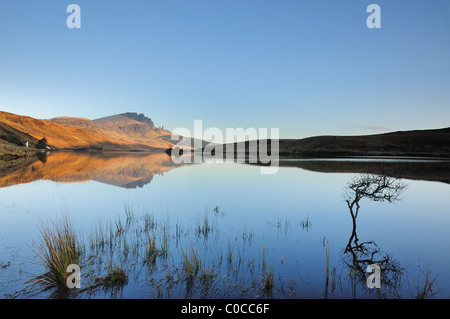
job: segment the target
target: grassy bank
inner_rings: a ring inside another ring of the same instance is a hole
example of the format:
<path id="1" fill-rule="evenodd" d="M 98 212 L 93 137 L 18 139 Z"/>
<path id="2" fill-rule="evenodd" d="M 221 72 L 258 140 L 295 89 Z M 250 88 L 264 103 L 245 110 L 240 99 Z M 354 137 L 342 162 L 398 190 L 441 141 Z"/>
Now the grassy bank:
<path id="1" fill-rule="evenodd" d="M 6 142 L 0 140 L 0 161 L 5 161 L 3 162 L 10 161 L 20 159 L 20 158 L 33 157 L 36 155 L 36 149 L 34 148 L 18 146 L 10 143 L 6 143 Z"/>
<path id="2" fill-rule="evenodd" d="M 16 146 L 8 143 L 3 143 L 0 140 L 0 176 L 6 176 L 18 170 L 25 169 L 31 164 L 37 160 L 38 158 L 36 153 L 36 149 L 29 148 Z"/>

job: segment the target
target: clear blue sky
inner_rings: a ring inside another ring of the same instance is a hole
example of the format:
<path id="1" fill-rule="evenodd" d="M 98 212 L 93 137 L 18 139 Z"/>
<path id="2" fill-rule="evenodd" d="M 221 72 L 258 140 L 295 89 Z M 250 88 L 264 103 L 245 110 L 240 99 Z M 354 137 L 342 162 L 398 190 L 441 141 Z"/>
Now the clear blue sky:
<path id="1" fill-rule="evenodd" d="M 267 127 L 278 127 L 282 138 L 295 138 L 326 134 L 367 134 L 398 130 L 450 127 L 450 0 L 372 0 L 368 1 L 356 0 L 134 0 L 130 1 L 70 0 L 0 0 L 0 110 L 41 118 L 64 116 L 78 116 L 92 119 L 128 111 L 144 113 L 153 119 L 156 125 L 172 129 L 179 127 L 192 128 L 194 119 L 202 119 L 205 127 Z M 368 29 L 366 7 L 372 3 L 381 5 L 382 29 Z M 67 29 L 67 6 L 75 2 L 81 7 L 82 29 Z"/>

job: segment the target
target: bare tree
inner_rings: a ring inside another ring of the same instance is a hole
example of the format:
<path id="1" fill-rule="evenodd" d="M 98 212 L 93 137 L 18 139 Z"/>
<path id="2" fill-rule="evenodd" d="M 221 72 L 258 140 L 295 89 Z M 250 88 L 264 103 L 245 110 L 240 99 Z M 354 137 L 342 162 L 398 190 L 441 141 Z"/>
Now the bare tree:
<path id="1" fill-rule="evenodd" d="M 385 175 L 366 174 L 362 174 L 357 176 L 350 182 L 347 185 L 345 193 L 345 200 L 350 211 L 353 223 L 353 234 L 349 241 L 349 245 L 353 241 L 357 246 L 358 240 L 356 233 L 356 220 L 358 216 L 360 205 L 359 203 L 362 198 L 366 198 L 372 201 L 379 202 L 387 201 L 391 203 L 400 200 L 401 193 L 403 193 L 407 186 L 398 179 L 394 177 Z"/>
<path id="2" fill-rule="evenodd" d="M 352 218 L 353 226 L 352 232 L 344 253 L 351 259 L 348 265 L 351 269 L 352 273 L 357 277 L 358 281 L 364 281 L 366 277 L 366 267 L 371 264 L 376 264 L 380 267 L 383 274 L 382 279 L 383 284 L 387 286 L 394 287 L 398 285 L 402 269 L 397 261 L 392 258 L 389 254 L 382 254 L 380 250 L 374 241 L 368 241 L 360 243 L 356 232 L 357 224 L 357 219 L 360 208 L 360 203 L 361 199 L 366 198 L 371 201 L 380 202 L 386 201 L 392 203 L 399 200 L 401 195 L 405 190 L 407 186 L 398 179 L 392 176 L 371 174 L 363 174 L 357 176 L 351 181 L 347 185 L 344 197 L 350 212 Z"/>

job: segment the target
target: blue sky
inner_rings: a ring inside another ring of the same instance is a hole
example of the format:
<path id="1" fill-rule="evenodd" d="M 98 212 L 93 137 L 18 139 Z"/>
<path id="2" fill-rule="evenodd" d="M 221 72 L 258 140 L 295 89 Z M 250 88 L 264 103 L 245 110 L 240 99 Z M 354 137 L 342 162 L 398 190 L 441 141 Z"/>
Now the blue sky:
<path id="1" fill-rule="evenodd" d="M 450 0 L 395 1 L 329 0 L 135 0 L 131 1 L 69 0 L 1 0 L 0 5 L 0 110 L 41 118 L 64 116 L 78 116 L 92 119 L 129 111 L 144 113 L 153 119 L 155 124 L 172 130 L 178 127 L 192 128 L 195 119 L 202 119 L 204 127 L 279 128 L 282 139 L 328 134 L 370 134 L 388 131 L 448 127 L 450 123 Z M 381 29 L 368 29 L 366 6 L 376 2 L 381 8 Z M 66 7 L 74 2 L 81 7 L 81 29 L 68 29 Z"/>

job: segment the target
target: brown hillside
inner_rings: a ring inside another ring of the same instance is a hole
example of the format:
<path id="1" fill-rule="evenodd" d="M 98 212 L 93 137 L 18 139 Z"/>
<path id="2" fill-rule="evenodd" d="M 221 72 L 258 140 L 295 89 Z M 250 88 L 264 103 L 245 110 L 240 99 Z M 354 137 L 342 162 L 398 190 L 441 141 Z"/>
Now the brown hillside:
<path id="1" fill-rule="evenodd" d="M 165 149 L 173 147 L 174 144 L 166 137 L 171 136 L 171 132 L 154 126 L 153 121 L 142 114 L 132 113 L 124 113 L 94 120 L 93 122 L 100 131 L 110 136 L 128 143 L 138 143 L 147 145 L 152 147 Z"/>
<path id="2" fill-rule="evenodd" d="M 71 117 L 56 117 L 58 118 L 53 118 L 49 120 L 53 122 L 59 124 L 72 126 L 85 129 L 96 132 L 98 131 L 97 127 L 95 125 L 92 120 L 83 118 Z"/>
<path id="3" fill-rule="evenodd" d="M 40 120 L 25 116 L 0 111 L 0 122 L 16 130 L 29 135 L 39 140 L 45 137 L 50 145 L 57 148 L 84 148 L 101 147 L 120 148 L 126 146 L 125 142 L 106 135 L 91 131 L 83 128 L 55 123 L 49 120 Z"/>

